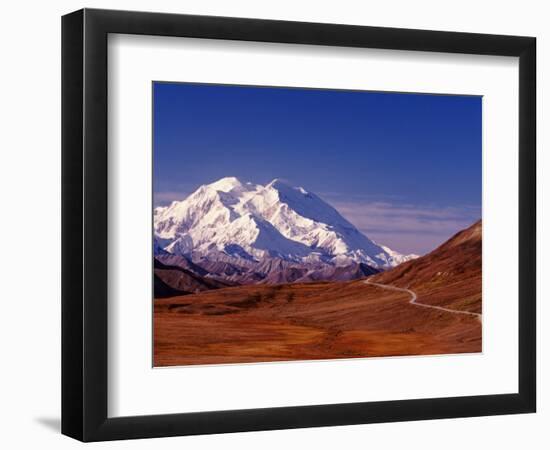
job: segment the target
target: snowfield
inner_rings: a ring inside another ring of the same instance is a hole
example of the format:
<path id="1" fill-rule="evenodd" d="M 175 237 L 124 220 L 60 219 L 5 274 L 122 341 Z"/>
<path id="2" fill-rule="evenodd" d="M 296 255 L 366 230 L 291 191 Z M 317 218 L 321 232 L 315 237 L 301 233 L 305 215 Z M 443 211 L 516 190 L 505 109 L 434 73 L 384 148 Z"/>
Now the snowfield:
<path id="1" fill-rule="evenodd" d="M 265 186 L 242 182 L 234 177 L 227 177 L 208 185 L 201 186 L 183 201 L 175 201 L 169 206 L 156 208 L 154 212 L 155 254 L 164 253 L 186 256 L 191 254 L 212 257 L 222 254 L 241 260 L 260 261 L 267 258 L 277 258 L 298 263 L 311 263 L 320 262 L 338 266 L 353 263 L 364 263 L 376 268 L 389 268 L 416 257 L 416 255 L 402 255 L 386 247 L 375 243 L 362 233 L 331 206 L 316 195 L 300 187 L 294 187 L 279 179 L 274 180 Z"/>

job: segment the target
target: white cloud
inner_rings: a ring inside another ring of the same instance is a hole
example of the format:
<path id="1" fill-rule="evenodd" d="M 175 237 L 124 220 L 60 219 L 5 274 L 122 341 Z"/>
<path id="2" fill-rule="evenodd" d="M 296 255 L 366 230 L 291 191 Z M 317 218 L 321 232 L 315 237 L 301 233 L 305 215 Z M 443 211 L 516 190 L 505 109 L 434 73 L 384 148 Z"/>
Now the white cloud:
<path id="1" fill-rule="evenodd" d="M 335 199 L 329 202 L 345 217 L 360 230 L 372 239 L 402 253 L 415 253 L 424 254 L 435 248 L 457 232 L 469 226 L 481 217 L 481 207 L 468 205 L 448 207 L 440 207 L 428 205 L 419 205 L 362 200 L 347 201 Z"/>

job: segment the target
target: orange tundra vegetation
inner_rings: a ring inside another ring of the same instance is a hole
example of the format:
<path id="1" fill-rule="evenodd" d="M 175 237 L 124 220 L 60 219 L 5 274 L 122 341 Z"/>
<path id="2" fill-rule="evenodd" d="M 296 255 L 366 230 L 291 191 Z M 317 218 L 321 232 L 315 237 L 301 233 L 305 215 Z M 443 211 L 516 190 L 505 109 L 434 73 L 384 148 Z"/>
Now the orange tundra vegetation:
<path id="1" fill-rule="evenodd" d="M 480 352 L 482 348 L 481 323 L 481 221 L 460 232 L 429 254 L 402 264 L 391 270 L 365 278 L 373 283 L 409 289 L 417 294 L 419 304 L 445 307 L 450 312 L 410 303 L 411 297 L 407 292 L 388 289 L 372 284 L 366 284 L 365 279 L 342 282 L 318 282 L 270 285 L 261 284 L 227 287 L 221 285 L 195 294 L 168 296 L 154 300 L 154 366 L 163 366 L 350 358 L 410 355 L 424 355 Z M 480 316 L 456 313 L 452 311 L 467 311 Z"/>

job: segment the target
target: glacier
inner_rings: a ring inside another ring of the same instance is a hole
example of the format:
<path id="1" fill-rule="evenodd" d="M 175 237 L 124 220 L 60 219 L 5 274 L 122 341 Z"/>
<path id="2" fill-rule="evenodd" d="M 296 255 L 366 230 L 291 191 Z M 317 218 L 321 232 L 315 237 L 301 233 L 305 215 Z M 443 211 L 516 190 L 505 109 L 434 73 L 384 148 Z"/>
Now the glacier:
<path id="1" fill-rule="evenodd" d="M 346 219 L 333 207 L 314 193 L 277 178 L 265 185 L 243 182 L 235 177 L 226 177 L 210 184 L 202 185 L 185 199 L 154 209 L 154 254 L 162 253 L 215 260 L 221 257 L 245 262 L 256 263 L 271 258 L 276 258 L 294 263 L 321 264 L 344 266 L 353 263 L 362 263 L 378 269 L 387 269 L 414 258 L 418 255 L 403 255 L 371 240 Z"/>

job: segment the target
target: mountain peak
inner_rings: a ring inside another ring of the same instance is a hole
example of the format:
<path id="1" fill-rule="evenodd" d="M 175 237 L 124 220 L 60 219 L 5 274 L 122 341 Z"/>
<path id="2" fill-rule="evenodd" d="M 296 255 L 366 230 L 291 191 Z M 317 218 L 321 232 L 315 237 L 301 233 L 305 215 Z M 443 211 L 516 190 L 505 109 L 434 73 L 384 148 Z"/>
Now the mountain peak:
<path id="1" fill-rule="evenodd" d="M 300 186 L 295 186 L 288 181 L 280 178 L 276 178 L 264 187 L 267 189 L 273 189 L 279 192 L 287 193 L 300 194 L 304 196 L 307 196 L 311 194 L 307 190 Z"/>
<path id="2" fill-rule="evenodd" d="M 206 256 L 211 253 L 227 252 L 226 248 L 239 249 L 239 254 L 246 254 L 258 260 L 275 255 L 290 261 L 320 260 L 337 265 L 351 261 L 368 264 L 373 267 L 388 267 L 398 264 L 402 256 L 373 242 L 349 222 L 334 208 L 316 195 L 277 177 L 265 186 L 240 181 L 237 177 L 230 176 L 202 186 L 188 198 L 158 212 L 154 217 L 155 235 L 164 242 L 158 249 L 184 256 L 192 253 Z"/>
<path id="3" fill-rule="evenodd" d="M 239 179 L 235 177 L 224 177 L 213 183 L 208 186 L 218 191 L 228 192 L 237 188 L 241 188 L 244 186 Z"/>
<path id="4" fill-rule="evenodd" d="M 291 189 L 295 189 L 293 185 L 289 181 L 282 178 L 275 178 L 269 183 L 264 187 L 269 188 L 271 188 L 269 187 L 276 189 L 284 188 Z"/>

